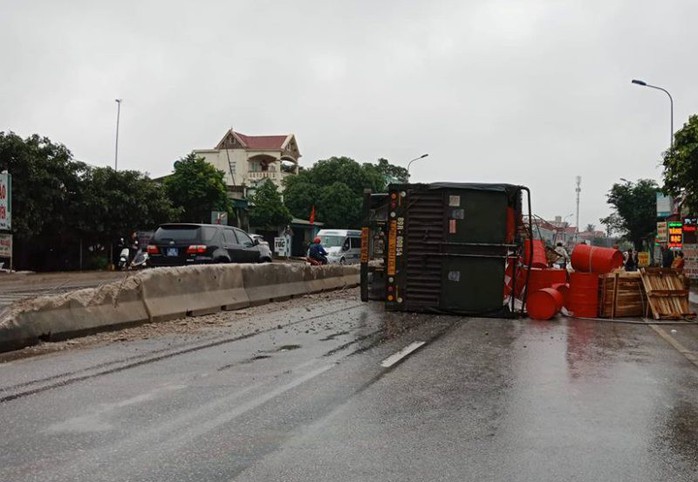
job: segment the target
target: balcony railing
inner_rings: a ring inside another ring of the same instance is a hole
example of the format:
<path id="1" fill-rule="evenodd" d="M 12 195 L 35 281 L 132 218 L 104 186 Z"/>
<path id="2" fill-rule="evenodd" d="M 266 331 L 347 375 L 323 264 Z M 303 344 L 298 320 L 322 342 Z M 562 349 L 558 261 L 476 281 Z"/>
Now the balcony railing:
<path id="1" fill-rule="evenodd" d="M 246 178 L 252 181 L 257 181 L 266 179 L 270 179 L 273 181 L 280 181 L 289 176 L 293 175 L 295 174 L 275 171 L 251 171 L 246 174 Z"/>

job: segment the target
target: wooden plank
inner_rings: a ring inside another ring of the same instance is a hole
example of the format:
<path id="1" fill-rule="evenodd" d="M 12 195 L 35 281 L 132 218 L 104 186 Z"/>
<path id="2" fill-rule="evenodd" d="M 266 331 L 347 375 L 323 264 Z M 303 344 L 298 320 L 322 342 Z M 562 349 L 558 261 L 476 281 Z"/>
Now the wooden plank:
<path id="1" fill-rule="evenodd" d="M 679 319 L 696 316 L 690 311 L 688 299 L 688 291 L 684 285 L 684 281 L 674 270 L 660 269 L 647 269 L 643 268 L 640 272 L 643 286 L 648 296 L 648 300 L 654 319 Z"/>

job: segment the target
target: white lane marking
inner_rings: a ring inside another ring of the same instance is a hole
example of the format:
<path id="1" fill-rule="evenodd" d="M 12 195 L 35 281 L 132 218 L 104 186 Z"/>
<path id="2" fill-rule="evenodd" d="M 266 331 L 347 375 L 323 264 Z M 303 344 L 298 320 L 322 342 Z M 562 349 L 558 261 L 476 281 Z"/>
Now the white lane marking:
<path id="1" fill-rule="evenodd" d="M 402 359 L 418 349 L 427 343 L 423 341 L 418 341 L 412 343 L 404 348 L 385 359 L 381 362 L 381 366 L 385 368 L 389 368 Z"/>
<path id="2" fill-rule="evenodd" d="M 680 353 L 692 363 L 698 367 L 698 356 L 693 352 L 684 347 L 681 343 L 658 326 L 653 324 L 648 325 L 661 337 L 670 344 Z"/>

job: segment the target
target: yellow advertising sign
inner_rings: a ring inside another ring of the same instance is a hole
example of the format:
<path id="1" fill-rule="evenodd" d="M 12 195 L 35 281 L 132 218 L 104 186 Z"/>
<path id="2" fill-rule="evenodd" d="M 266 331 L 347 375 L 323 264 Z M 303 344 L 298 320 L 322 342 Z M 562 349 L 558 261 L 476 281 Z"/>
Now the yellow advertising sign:
<path id="1" fill-rule="evenodd" d="M 638 257 L 638 263 L 639 267 L 648 267 L 650 264 L 650 257 L 649 252 L 639 252 L 637 253 Z"/>

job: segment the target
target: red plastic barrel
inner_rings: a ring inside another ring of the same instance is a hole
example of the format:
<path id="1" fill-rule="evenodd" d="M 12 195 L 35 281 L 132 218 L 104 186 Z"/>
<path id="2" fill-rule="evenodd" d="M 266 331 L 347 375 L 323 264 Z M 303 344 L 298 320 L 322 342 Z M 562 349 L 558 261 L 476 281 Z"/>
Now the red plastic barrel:
<path id="1" fill-rule="evenodd" d="M 576 271 L 597 273 L 602 274 L 608 273 L 617 268 L 623 266 L 624 260 L 622 252 L 616 249 L 591 246 L 584 244 L 580 244 L 574 247 L 571 257 L 571 262 L 572 266 Z"/>
<path id="2" fill-rule="evenodd" d="M 543 289 L 530 293 L 527 298 L 527 309 L 529 317 L 536 320 L 548 320 L 554 317 L 560 310 L 563 304 L 563 299 L 562 295 L 558 290 L 551 288 L 543 288 Z"/>
<path id="3" fill-rule="evenodd" d="M 534 240 L 532 241 L 527 239 L 524 241 L 523 254 L 524 264 L 536 268 L 548 268 L 544 242 L 541 240 Z M 531 261 L 531 243 L 533 246 L 533 255 Z"/>
<path id="4" fill-rule="evenodd" d="M 549 288 L 558 283 L 565 283 L 567 280 L 567 271 L 562 269 L 537 269 L 535 268 L 530 270 L 530 275 L 528 283 L 528 292 L 531 293 L 543 288 Z M 521 270 L 522 276 L 521 280 L 522 286 L 525 281 L 526 270 Z"/>
<path id="5" fill-rule="evenodd" d="M 559 291 L 563 298 L 563 306 L 567 306 L 567 302 L 569 289 L 569 284 L 567 283 L 556 283 L 552 285 L 552 288 L 557 290 L 558 291 Z"/>
<path id="6" fill-rule="evenodd" d="M 570 282 L 566 306 L 569 311 L 576 317 L 598 317 L 598 292 L 599 278 L 598 274 L 594 273 L 573 272 L 570 276 Z"/>

